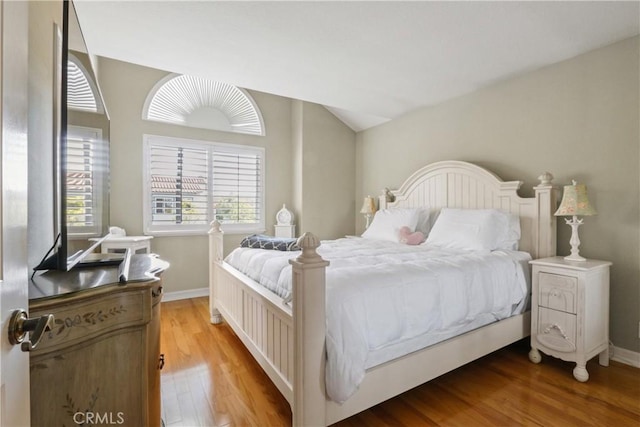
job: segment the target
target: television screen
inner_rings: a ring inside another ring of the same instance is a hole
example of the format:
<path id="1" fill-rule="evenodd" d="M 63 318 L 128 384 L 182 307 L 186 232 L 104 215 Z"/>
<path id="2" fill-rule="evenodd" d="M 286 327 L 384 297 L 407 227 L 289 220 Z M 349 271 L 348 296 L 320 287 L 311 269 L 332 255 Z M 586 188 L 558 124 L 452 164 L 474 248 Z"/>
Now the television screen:
<path id="1" fill-rule="evenodd" d="M 73 2 L 63 0 L 63 21 L 60 48 L 59 71 L 54 70 L 54 77 L 59 76 L 59 96 L 54 95 L 59 101 L 56 106 L 59 110 L 54 113 L 53 176 L 54 232 L 52 238 L 55 242 L 50 251 L 33 270 L 57 269 L 65 271 L 71 269 L 100 245 L 100 239 L 108 236 L 109 220 L 109 118 L 100 90 L 92 57 L 87 49 Z"/>

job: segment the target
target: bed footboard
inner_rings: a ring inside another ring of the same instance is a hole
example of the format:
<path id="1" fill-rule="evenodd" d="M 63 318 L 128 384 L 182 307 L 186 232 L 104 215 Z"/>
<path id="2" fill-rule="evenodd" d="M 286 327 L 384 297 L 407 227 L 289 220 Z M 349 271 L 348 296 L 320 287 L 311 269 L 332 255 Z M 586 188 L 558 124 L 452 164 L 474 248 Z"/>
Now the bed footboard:
<path id="1" fill-rule="evenodd" d="M 321 244 L 317 237 L 307 232 L 297 241 L 303 252 L 295 259 L 290 261 L 293 271 L 291 307 L 281 298 L 236 270 L 223 261 L 223 234 L 218 221 L 214 221 L 209 232 L 210 266 L 209 272 L 210 286 L 210 307 L 211 323 L 215 324 L 226 321 L 291 405 L 293 416 L 293 425 L 326 425 L 324 372 L 325 358 L 325 269 L 328 263 L 317 254 L 316 249 Z"/>
<path id="2" fill-rule="evenodd" d="M 210 260 L 209 274 L 211 323 L 218 324 L 224 319 L 288 401 L 293 403 L 293 373 L 294 369 L 292 356 L 294 343 L 292 311 L 288 305 L 284 304 L 283 300 L 254 281 L 243 275 L 223 261 L 223 232 L 218 221 L 214 221 L 209 232 Z"/>

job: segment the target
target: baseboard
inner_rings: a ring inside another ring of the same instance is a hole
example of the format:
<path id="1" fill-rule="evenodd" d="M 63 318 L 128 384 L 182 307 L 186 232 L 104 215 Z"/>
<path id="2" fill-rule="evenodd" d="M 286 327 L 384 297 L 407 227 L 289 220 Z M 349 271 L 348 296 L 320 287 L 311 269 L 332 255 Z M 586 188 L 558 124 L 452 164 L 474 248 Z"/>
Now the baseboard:
<path id="1" fill-rule="evenodd" d="M 610 356 L 611 360 L 626 364 L 640 369 L 640 353 L 625 349 L 613 346 L 612 349 L 613 349 L 611 357 Z"/>
<path id="2" fill-rule="evenodd" d="M 209 287 L 200 288 L 182 291 L 167 292 L 163 294 L 162 302 L 165 302 L 186 299 L 200 297 L 209 295 Z"/>

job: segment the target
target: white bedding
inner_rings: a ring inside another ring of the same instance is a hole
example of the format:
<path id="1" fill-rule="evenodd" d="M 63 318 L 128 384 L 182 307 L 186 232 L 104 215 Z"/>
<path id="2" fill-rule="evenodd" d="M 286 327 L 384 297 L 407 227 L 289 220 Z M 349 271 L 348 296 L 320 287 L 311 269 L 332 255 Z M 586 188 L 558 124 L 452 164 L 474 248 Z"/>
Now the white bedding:
<path id="1" fill-rule="evenodd" d="M 358 238 L 346 238 L 333 241 L 323 241 L 317 252 L 330 262 L 326 275 L 327 350 L 326 387 L 329 397 L 336 402 L 343 402 L 356 391 L 368 368 L 474 328 L 525 311 L 529 291 L 527 253 L 505 250 L 489 252 L 437 248 L 429 245 L 409 246 L 398 243 Z M 297 256 L 299 252 L 237 248 L 224 260 L 238 270 L 285 298 L 290 294 L 292 275 L 288 260 Z"/>

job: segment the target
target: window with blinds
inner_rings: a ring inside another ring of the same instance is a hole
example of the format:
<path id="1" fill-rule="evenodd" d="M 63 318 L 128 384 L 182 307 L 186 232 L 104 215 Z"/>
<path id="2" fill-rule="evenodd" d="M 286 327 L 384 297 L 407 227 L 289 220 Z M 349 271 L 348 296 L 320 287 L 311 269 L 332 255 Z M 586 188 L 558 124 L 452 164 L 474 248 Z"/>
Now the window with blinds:
<path id="1" fill-rule="evenodd" d="M 67 66 L 67 102 L 68 108 L 75 110 L 91 112 L 95 113 L 100 112 L 98 106 L 92 85 L 87 77 L 87 73 L 80 61 L 71 54 Z"/>
<path id="2" fill-rule="evenodd" d="M 218 218 L 226 232 L 260 232 L 264 231 L 264 149 L 260 148 L 158 136 L 144 135 L 144 192 L 145 196 L 144 211 L 145 234 L 199 234 L 207 231 L 212 220 Z"/>
<path id="3" fill-rule="evenodd" d="M 102 199 L 102 183 L 105 178 L 105 171 L 107 170 L 105 144 L 102 140 L 102 130 L 84 127 L 68 126 L 67 137 L 66 170 L 67 168 L 66 179 L 67 229 L 70 236 L 99 236 L 102 231 L 103 204 Z"/>
<path id="4" fill-rule="evenodd" d="M 212 157 L 213 184 L 212 188 L 213 204 L 215 208 L 215 216 L 221 223 L 248 224 L 256 223 L 262 215 L 261 165 L 262 159 L 258 153 L 243 152 L 241 153 L 214 151 Z"/>

